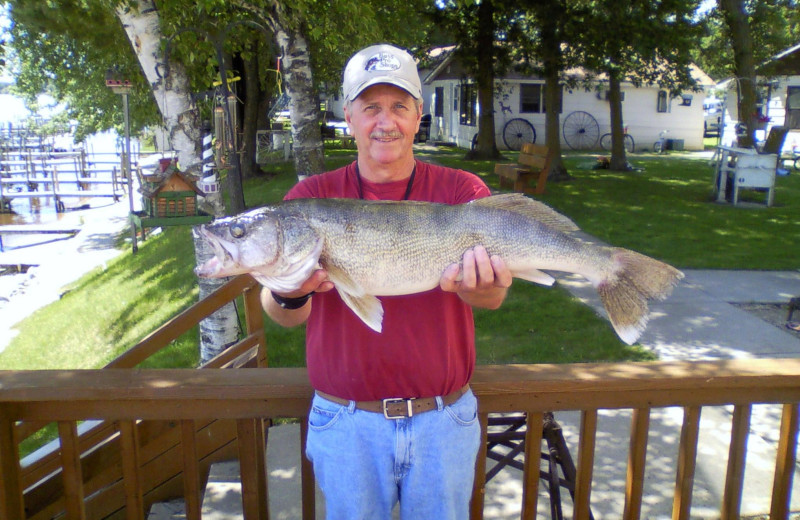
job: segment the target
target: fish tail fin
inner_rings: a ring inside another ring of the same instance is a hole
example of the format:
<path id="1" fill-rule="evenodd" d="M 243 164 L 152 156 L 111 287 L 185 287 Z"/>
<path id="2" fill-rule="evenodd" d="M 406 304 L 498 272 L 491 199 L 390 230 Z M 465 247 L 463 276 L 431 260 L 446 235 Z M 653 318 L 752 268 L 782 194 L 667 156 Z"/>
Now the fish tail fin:
<path id="1" fill-rule="evenodd" d="M 619 337 L 629 345 L 636 342 L 645 329 L 649 317 L 648 300 L 667 298 L 684 274 L 666 263 L 629 250 L 614 248 L 612 252 L 613 269 L 609 276 L 598 284 L 597 290 L 611 322 Z"/>

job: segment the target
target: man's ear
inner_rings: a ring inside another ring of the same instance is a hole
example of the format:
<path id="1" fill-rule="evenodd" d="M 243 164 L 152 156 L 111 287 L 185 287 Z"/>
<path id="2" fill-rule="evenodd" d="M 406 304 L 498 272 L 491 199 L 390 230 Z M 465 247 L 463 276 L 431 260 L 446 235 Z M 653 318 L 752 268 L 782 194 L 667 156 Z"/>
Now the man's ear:
<path id="1" fill-rule="evenodd" d="M 348 127 L 349 134 L 352 135 L 351 119 L 351 115 L 348 109 L 348 105 L 347 104 L 343 107 L 345 122 L 347 123 Z"/>

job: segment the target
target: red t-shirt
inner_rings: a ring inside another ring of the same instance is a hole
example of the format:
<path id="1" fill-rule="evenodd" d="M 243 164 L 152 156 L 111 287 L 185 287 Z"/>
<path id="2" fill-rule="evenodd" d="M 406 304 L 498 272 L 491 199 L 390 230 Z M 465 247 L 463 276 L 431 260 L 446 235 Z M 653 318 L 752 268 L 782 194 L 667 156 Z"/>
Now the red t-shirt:
<path id="1" fill-rule="evenodd" d="M 314 295 L 306 333 L 307 363 L 311 384 L 316 389 L 344 399 L 359 400 L 376 400 L 393 397 L 407 398 L 446 395 L 465 385 L 471 377 L 475 363 L 474 322 L 471 308 L 454 293 L 447 293 L 438 288 L 426 292 L 402 296 L 380 297 L 384 310 L 382 333 L 377 333 L 368 327 L 343 303 L 336 290 Z M 488 196 L 490 191 L 480 178 L 471 173 L 417 161 L 413 184 L 408 199 L 453 204 L 457 204 Z M 285 198 L 359 198 L 359 183 L 354 163 L 339 169 L 309 177 L 292 188 Z M 408 180 L 388 183 L 372 183 L 361 178 L 361 192 L 366 200 L 402 200 L 408 185 Z"/>

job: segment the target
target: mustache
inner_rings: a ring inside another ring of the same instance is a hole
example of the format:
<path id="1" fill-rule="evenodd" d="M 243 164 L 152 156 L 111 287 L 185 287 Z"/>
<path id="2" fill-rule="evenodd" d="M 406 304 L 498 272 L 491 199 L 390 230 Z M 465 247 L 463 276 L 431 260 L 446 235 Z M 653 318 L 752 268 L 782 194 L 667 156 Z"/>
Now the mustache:
<path id="1" fill-rule="evenodd" d="M 370 138 L 378 139 L 387 138 L 402 138 L 403 136 L 402 132 L 396 131 L 387 132 L 379 131 L 375 131 L 370 134 Z"/>

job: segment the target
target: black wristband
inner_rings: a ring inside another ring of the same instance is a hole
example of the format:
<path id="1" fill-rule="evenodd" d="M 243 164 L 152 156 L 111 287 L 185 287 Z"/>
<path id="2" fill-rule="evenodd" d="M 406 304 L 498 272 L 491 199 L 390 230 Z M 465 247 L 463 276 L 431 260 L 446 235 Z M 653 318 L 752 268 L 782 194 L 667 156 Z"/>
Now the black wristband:
<path id="1" fill-rule="evenodd" d="M 289 310 L 293 310 L 298 309 L 304 306 L 314 293 L 313 291 L 303 296 L 298 297 L 294 298 L 290 298 L 281 296 L 271 291 L 272 297 L 278 304 L 281 308 Z"/>

